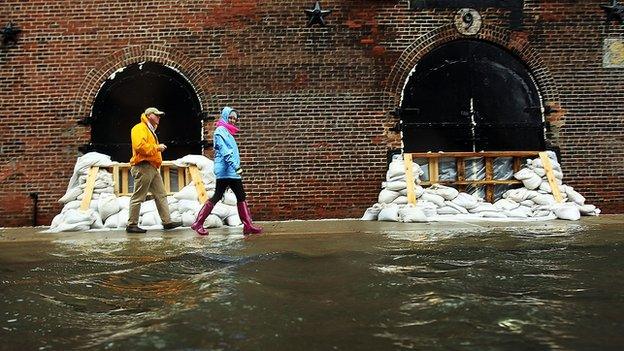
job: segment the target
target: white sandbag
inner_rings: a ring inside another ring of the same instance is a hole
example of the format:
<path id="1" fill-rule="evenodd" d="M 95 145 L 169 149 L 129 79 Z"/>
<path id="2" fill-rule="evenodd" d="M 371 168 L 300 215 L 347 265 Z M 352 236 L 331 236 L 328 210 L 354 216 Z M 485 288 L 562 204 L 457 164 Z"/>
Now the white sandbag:
<path id="1" fill-rule="evenodd" d="M 221 201 L 225 204 L 231 206 L 236 206 L 237 204 L 237 199 L 235 195 L 232 191 L 228 189 L 224 194 L 223 198 Z"/>
<path id="2" fill-rule="evenodd" d="M 389 180 L 400 176 L 404 176 L 405 174 L 405 166 L 403 161 L 402 160 L 398 160 L 394 159 L 388 166 L 388 169 L 386 175 L 386 179 Z"/>
<path id="3" fill-rule="evenodd" d="M 523 179 L 522 182 L 525 188 L 532 190 L 538 189 L 542 182 L 542 179 L 537 174 L 533 173 L 533 176 L 527 179 Z"/>
<path id="4" fill-rule="evenodd" d="M 531 208 L 532 207 L 535 205 L 535 202 L 531 200 L 525 200 L 521 202 L 520 201 L 520 205 Z"/>
<path id="5" fill-rule="evenodd" d="M 239 226 L 243 223 L 237 213 L 236 215 L 231 215 L 226 218 L 224 222 L 229 226 Z"/>
<path id="6" fill-rule="evenodd" d="M 111 195 L 104 197 L 100 198 L 98 202 L 98 212 L 102 220 L 106 221 L 108 217 L 119 212 L 121 208 L 120 209 L 119 203 L 115 195 L 111 194 Z"/>
<path id="7" fill-rule="evenodd" d="M 64 217 L 64 214 L 62 213 L 58 213 L 53 219 L 51 223 L 50 228 L 54 228 L 59 226 L 62 222 Z"/>
<path id="8" fill-rule="evenodd" d="M 422 210 L 426 217 L 429 217 L 437 215 L 437 205 L 431 202 L 421 199 L 419 199 L 416 205 L 416 207 L 420 208 Z"/>
<path id="9" fill-rule="evenodd" d="M 441 196 L 436 194 L 430 193 L 429 193 L 425 191 L 421 197 L 420 198 L 435 204 L 439 207 L 445 206 L 444 205 L 445 199 Z"/>
<path id="10" fill-rule="evenodd" d="M 529 163 L 531 167 L 536 168 L 544 168 L 541 158 L 532 159 Z M 562 172 L 561 171 L 561 167 L 557 160 L 550 159 L 553 170 L 554 171 Z"/>
<path id="11" fill-rule="evenodd" d="M 416 198 L 420 198 L 425 191 L 425 190 L 422 186 L 418 185 L 415 185 L 414 188 L 414 193 Z M 399 191 L 399 194 L 407 196 L 407 189 L 402 189 L 404 190 Z"/>
<path id="12" fill-rule="evenodd" d="M 166 199 L 168 204 L 171 205 L 177 203 L 179 200 L 173 196 L 167 196 Z"/>
<path id="13" fill-rule="evenodd" d="M 196 216 L 190 212 L 185 212 L 183 213 L 182 214 L 182 220 L 183 226 L 188 227 L 192 225 L 190 224 L 193 224 L 196 218 Z"/>
<path id="14" fill-rule="evenodd" d="M 193 182 L 191 182 L 183 188 L 172 196 L 179 200 L 185 199 L 188 200 L 193 200 L 198 201 L 198 198 L 197 191 Z"/>
<path id="15" fill-rule="evenodd" d="M 129 210 L 127 209 L 121 209 L 119 213 L 117 214 L 119 217 L 119 227 L 124 227 L 127 225 L 129 218 Z"/>
<path id="16" fill-rule="evenodd" d="M 478 213 L 481 217 L 486 218 L 507 218 L 507 217 L 503 212 L 493 211 L 483 211 Z"/>
<path id="17" fill-rule="evenodd" d="M 399 220 L 398 209 L 399 209 L 398 205 L 394 204 L 388 204 L 383 207 L 379 213 L 378 217 L 378 221 L 385 221 L 398 222 Z"/>
<path id="18" fill-rule="evenodd" d="M 560 219 L 571 220 L 576 220 L 580 219 L 581 214 L 580 213 L 579 208 L 575 205 L 571 203 L 565 203 L 561 204 L 557 204 L 552 206 L 552 210 L 556 216 Z"/>
<path id="19" fill-rule="evenodd" d="M 120 209 L 124 209 L 128 210 L 130 206 L 130 201 L 131 197 L 129 196 L 122 196 L 117 198 Z"/>
<path id="20" fill-rule="evenodd" d="M 534 210 L 533 213 L 532 217 L 534 218 L 547 217 L 554 216 L 554 218 L 557 218 L 550 209 L 536 209 L 538 210 Z"/>
<path id="21" fill-rule="evenodd" d="M 454 207 L 448 206 L 443 206 L 437 209 L 437 214 L 442 215 L 454 215 L 462 213 Z"/>
<path id="22" fill-rule="evenodd" d="M 385 189 L 383 189 L 379 194 L 378 199 L 378 203 L 387 204 L 391 203 L 399 196 L 398 192 Z"/>
<path id="23" fill-rule="evenodd" d="M 465 214 L 469 213 L 468 210 L 463 207 L 462 207 L 451 201 L 447 201 L 449 200 L 445 201 L 445 205 L 448 206 L 452 207 L 459 211 L 459 213 Z"/>
<path id="24" fill-rule="evenodd" d="M 422 209 L 410 204 L 398 210 L 399 220 L 406 223 L 419 223 L 428 222 L 427 218 L 422 210 Z"/>
<path id="25" fill-rule="evenodd" d="M 65 205 L 61 211 L 61 213 L 68 211 L 66 210 L 74 209 L 78 209 L 81 205 L 81 201 L 74 200 L 67 203 Z"/>
<path id="26" fill-rule="evenodd" d="M 212 214 L 210 215 L 209 215 L 204 223 L 204 227 L 209 228 L 213 228 L 222 227 L 223 225 L 223 221 L 217 216 Z"/>
<path id="27" fill-rule="evenodd" d="M 493 204 L 495 207 L 501 211 L 509 211 L 517 208 L 521 205 L 520 204 L 516 202 L 509 199 L 500 199 Z"/>
<path id="28" fill-rule="evenodd" d="M 546 176 L 546 172 L 544 168 L 538 167 L 536 168 L 531 168 L 536 174 L 544 179 Z"/>
<path id="29" fill-rule="evenodd" d="M 77 199 L 83 192 L 82 188 L 76 187 L 74 188 L 70 189 L 65 193 L 66 194 L 57 201 L 60 203 L 68 203 Z"/>
<path id="30" fill-rule="evenodd" d="M 553 195 L 549 194 L 539 194 L 533 198 L 532 199 L 533 202 L 538 205 L 552 205 L 556 203 L 556 200 L 555 200 Z"/>
<path id="31" fill-rule="evenodd" d="M 575 203 L 579 209 L 579 210 L 582 215 L 593 216 L 597 216 L 600 214 L 601 210 L 590 204 L 583 205 L 579 205 Z"/>
<path id="32" fill-rule="evenodd" d="M 575 191 L 573 187 L 571 186 L 567 186 L 566 189 L 566 193 L 569 199 L 573 202 L 578 204 L 579 205 L 584 205 L 586 199 L 579 193 Z"/>
<path id="33" fill-rule="evenodd" d="M 522 180 L 529 179 L 536 175 L 534 171 L 528 168 L 523 168 L 514 174 L 514 178 L 515 178 L 522 181 Z"/>
<path id="34" fill-rule="evenodd" d="M 192 200 L 190 200 L 182 199 L 177 202 L 177 210 L 181 213 L 188 212 L 197 213 L 201 207 L 200 203 L 196 201 Z"/>
<path id="35" fill-rule="evenodd" d="M 531 208 L 524 206 L 520 206 L 518 207 L 510 210 L 506 210 L 502 212 L 508 217 L 513 218 L 527 218 L 532 216 L 533 212 Z"/>
<path id="36" fill-rule="evenodd" d="M 226 205 L 221 202 L 217 202 L 217 203 L 214 207 L 211 213 L 215 215 L 216 215 L 223 220 L 229 216 L 232 212 L 231 206 Z"/>
<path id="37" fill-rule="evenodd" d="M 472 209 L 478 206 L 480 202 L 480 199 L 470 194 L 465 193 L 461 192 L 452 200 L 451 201 L 455 204 L 468 210 Z"/>
<path id="38" fill-rule="evenodd" d="M 176 222 L 181 222 L 182 220 L 182 213 L 177 210 L 170 213 L 170 217 L 171 221 Z"/>
<path id="39" fill-rule="evenodd" d="M 548 181 L 547 180 L 543 180 L 539 187 L 539 189 L 547 193 L 553 193 L 550 185 Z M 558 183 L 560 193 L 562 196 L 566 195 L 566 186 L 559 184 Z"/>
<path id="40" fill-rule="evenodd" d="M 63 222 L 66 223 L 71 224 L 85 222 L 89 222 L 90 226 L 96 219 L 94 210 L 88 209 L 86 211 L 82 211 L 78 209 L 72 209 L 64 213 Z"/>
<path id="41" fill-rule="evenodd" d="M 393 204 L 402 205 L 408 204 L 408 200 L 407 196 L 401 195 L 400 196 L 396 198 L 396 199 L 392 201 Z"/>
<path id="42" fill-rule="evenodd" d="M 396 180 L 398 181 L 384 182 L 385 184 L 384 188 L 388 190 L 394 191 L 398 191 L 405 190 L 407 187 L 407 183 L 403 180 Z M 383 183 L 382 186 L 384 185 Z"/>
<path id="43" fill-rule="evenodd" d="M 158 213 L 156 212 L 148 212 L 141 215 L 139 223 L 140 226 L 151 226 L 158 225 L 162 223 Z"/>
<path id="44" fill-rule="evenodd" d="M 482 202 L 476 207 L 469 210 L 470 213 L 478 213 L 487 211 L 490 212 L 500 212 L 499 209 L 492 204 L 487 202 Z"/>
<path id="45" fill-rule="evenodd" d="M 91 224 L 90 229 L 101 229 L 105 228 L 104 225 L 104 224 L 100 216 L 97 212 L 94 212 L 95 219 L 93 223 Z"/>
<path id="46" fill-rule="evenodd" d="M 377 220 L 378 215 L 382 208 L 380 204 L 377 203 L 367 209 L 361 218 L 361 220 L 369 220 L 367 221 Z"/>
<path id="47" fill-rule="evenodd" d="M 539 194 L 535 191 L 526 189 L 527 188 L 519 188 L 517 189 L 512 189 L 507 191 L 503 194 L 503 198 L 506 198 L 519 203 L 525 200 L 530 200 Z"/>
<path id="48" fill-rule="evenodd" d="M 114 194 L 114 188 L 111 186 L 106 186 L 108 187 L 94 189 L 93 192 L 95 194 Z"/>
<path id="49" fill-rule="evenodd" d="M 446 200 L 452 200 L 459 195 L 459 191 L 454 188 L 438 184 L 433 184 L 432 186 L 425 190 L 425 192 L 427 192 L 435 194 L 441 196 Z"/>
<path id="50" fill-rule="evenodd" d="M 153 212 L 157 211 L 156 205 L 154 200 L 152 199 L 153 200 L 144 201 L 140 206 L 140 215 L 142 215 L 149 212 Z"/>
<path id="51" fill-rule="evenodd" d="M 119 226 L 119 214 L 117 213 L 109 216 L 106 219 L 104 223 L 104 226 L 107 228 L 112 228 L 110 229 L 118 228 Z"/>

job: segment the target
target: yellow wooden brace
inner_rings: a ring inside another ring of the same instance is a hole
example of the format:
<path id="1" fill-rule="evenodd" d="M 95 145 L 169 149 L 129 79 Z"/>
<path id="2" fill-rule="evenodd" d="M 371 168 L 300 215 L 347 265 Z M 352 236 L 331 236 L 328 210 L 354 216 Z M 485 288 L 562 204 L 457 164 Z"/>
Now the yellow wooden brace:
<path id="1" fill-rule="evenodd" d="M 80 208 L 81 211 L 85 211 L 89 209 L 91 200 L 93 195 L 93 191 L 99 168 L 98 166 L 92 166 L 89 170 L 87 175 L 86 186 L 84 192 L 84 196 L 81 203 Z"/>
<path id="2" fill-rule="evenodd" d="M 557 203 L 562 203 L 562 196 L 560 192 L 559 186 L 556 181 L 555 178 L 551 162 L 546 152 L 540 152 L 539 155 L 547 177 L 549 184 L 552 190 L 553 195 Z"/>
<path id="3" fill-rule="evenodd" d="M 195 185 L 198 195 L 199 200 L 201 203 L 205 203 L 208 198 L 206 190 L 198 168 L 194 165 L 188 166 L 188 170 L 191 176 L 191 178 Z"/>
<path id="4" fill-rule="evenodd" d="M 415 205 L 417 200 L 416 199 L 414 188 L 414 179 L 412 159 L 412 155 L 408 153 L 404 153 L 404 159 L 407 187 L 407 193 L 408 203 Z"/>

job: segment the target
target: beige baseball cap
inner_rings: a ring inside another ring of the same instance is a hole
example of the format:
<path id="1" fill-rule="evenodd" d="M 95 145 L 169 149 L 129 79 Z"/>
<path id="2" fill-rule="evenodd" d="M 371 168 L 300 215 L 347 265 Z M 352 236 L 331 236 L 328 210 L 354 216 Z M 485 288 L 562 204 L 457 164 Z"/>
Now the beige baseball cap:
<path id="1" fill-rule="evenodd" d="M 162 111 L 161 111 L 154 107 L 150 107 L 145 110 L 144 114 L 147 116 L 150 114 L 160 115 L 159 116 L 166 114 Z"/>

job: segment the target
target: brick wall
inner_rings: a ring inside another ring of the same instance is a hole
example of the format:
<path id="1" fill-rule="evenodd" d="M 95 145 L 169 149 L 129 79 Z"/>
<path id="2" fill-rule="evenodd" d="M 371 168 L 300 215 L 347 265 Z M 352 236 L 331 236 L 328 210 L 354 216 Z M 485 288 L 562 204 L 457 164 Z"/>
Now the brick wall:
<path id="1" fill-rule="evenodd" d="M 177 68 L 192 82 L 206 110 L 215 113 L 227 103 L 239 109 L 243 115 L 239 140 L 245 172 L 245 182 L 255 217 L 261 220 L 312 218 L 359 217 L 366 207 L 375 202 L 384 175 L 387 149 L 401 146 L 396 134 L 389 131 L 396 119 L 389 113 L 397 107 L 405 77 L 422 56 L 439 44 L 462 37 L 451 25 L 455 10 L 436 9 L 407 11 L 407 1 L 385 0 L 347 0 L 321 1 L 322 7 L 332 9 L 325 28 L 307 27 L 303 10 L 313 6 L 314 0 L 279 0 L 165 1 L 31 1 L 5 0 L 0 7 L 0 26 L 11 20 L 23 30 L 16 46 L 0 48 L 0 226 L 30 225 L 33 211 L 30 192 L 39 192 L 39 224 L 48 224 L 61 207 L 56 201 L 65 192 L 80 146 L 90 141 L 90 128 L 76 123 L 88 115 L 100 85 L 112 72 L 134 62 L 155 61 Z M 533 73 L 546 104 L 556 109 L 550 116 L 549 142 L 561 148 L 566 181 L 607 212 L 623 212 L 624 121 L 623 69 L 602 69 L 602 47 L 604 38 L 624 38 L 624 26 L 614 23 L 606 25 L 599 0 L 578 2 L 525 0 L 523 30 L 509 29 L 509 10 L 481 9 L 484 26 L 478 37 L 499 44 L 520 56 Z M 211 123 L 206 122 L 205 138 L 210 139 Z"/>

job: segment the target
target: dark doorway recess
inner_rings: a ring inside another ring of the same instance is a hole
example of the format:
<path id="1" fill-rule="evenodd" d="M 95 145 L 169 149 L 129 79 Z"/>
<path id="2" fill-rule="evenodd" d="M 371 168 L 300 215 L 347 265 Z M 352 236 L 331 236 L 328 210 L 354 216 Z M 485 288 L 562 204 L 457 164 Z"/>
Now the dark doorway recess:
<path id="1" fill-rule="evenodd" d="M 172 160 L 190 154 L 202 154 L 202 134 L 201 105 L 193 87 L 180 73 L 170 68 L 154 62 L 131 64 L 107 80 L 101 88 L 96 97 L 92 112 L 91 149 L 111 156 L 114 161 L 128 162 L 131 156 L 131 146 L 130 131 L 135 124 L 140 122 L 140 116 L 147 107 L 156 107 L 166 113 L 161 119 L 157 134 L 160 142 L 169 146 L 163 154 L 163 159 Z"/>
<path id="2" fill-rule="evenodd" d="M 536 86 L 524 64 L 509 52 L 498 46 L 478 40 L 459 40 L 445 44 L 428 54 L 418 63 L 405 88 L 400 113 L 404 147 L 406 152 L 448 151 L 488 151 L 543 150 L 545 146 L 544 127 L 540 97 Z"/>

